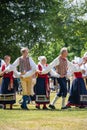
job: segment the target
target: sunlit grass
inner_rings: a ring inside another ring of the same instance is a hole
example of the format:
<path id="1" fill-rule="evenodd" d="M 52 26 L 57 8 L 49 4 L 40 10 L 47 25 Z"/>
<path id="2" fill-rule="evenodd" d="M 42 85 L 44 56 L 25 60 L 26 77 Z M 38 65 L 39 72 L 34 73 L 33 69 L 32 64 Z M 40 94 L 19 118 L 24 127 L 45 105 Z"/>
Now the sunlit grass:
<path id="1" fill-rule="evenodd" d="M 18 105 L 18 101 L 21 97 L 21 95 L 17 95 L 17 103 L 14 105 L 13 110 L 9 110 L 9 109 L 6 110 L 0 109 L 0 130 L 87 130 L 87 109 L 71 108 L 67 110 L 61 110 L 61 98 L 58 102 L 57 100 L 56 107 L 58 109 L 54 110 L 36 110 L 35 108 L 35 104 L 32 104 L 28 105 L 29 109 L 28 111 L 22 110 L 21 109 L 19 103 Z M 51 101 L 53 97 L 54 97 L 55 93 L 51 93 Z"/>

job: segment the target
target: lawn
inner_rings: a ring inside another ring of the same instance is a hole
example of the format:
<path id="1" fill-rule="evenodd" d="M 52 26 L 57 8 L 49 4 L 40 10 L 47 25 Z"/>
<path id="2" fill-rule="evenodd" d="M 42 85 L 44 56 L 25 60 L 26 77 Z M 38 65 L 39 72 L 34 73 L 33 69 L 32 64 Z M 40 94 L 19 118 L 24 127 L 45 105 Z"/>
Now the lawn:
<path id="1" fill-rule="evenodd" d="M 0 109 L 0 130 L 87 130 L 87 108 L 83 109 L 75 108 L 71 108 L 67 110 L 62 110 L 60 109 L 61 105 L 61 98 L 58 102 L 57 100 L 56 107 L 58 109 L 54 110 L 36 110 L 35 108 L 35 104 L 31 104 L 27 107 L 29 107 L 29 109 L 28 111 L 24 110 L 21 110 L 20 105 L 19 106 L 18 101 L 21 97 L 21 95 L 17 95 L 17 103 L 14 105 L 13 110 L 9 110 L 9 109 L 6 110 Z M 52 99 L 55 93 L 51 93 L 51 99 Z"/>

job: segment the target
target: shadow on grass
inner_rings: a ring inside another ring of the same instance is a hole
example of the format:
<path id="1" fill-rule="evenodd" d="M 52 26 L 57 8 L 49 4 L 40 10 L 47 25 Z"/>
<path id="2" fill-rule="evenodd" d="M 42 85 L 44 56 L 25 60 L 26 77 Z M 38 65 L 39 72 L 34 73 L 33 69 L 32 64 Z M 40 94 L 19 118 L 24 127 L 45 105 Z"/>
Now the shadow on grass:
<path id="1" fill-rule="evenodd" d="M 56 109 L 54 110 L 50 109 L 46 110 L 40 109 L 40 110 L 33 108 L 29 108 L 29 110 L 25 110 L 20 108 L 16 108 L 10 109 L 8 108 L 4 110 L 6 110 L 17 111 L 15 110 L 19 111 L 17 110 L 22 111 L 27 111 L 25 112 L 29 111 L 33 111 L 44 112 L 44 111 L 47 112 L 58 112 L 56 111 L 61 112 L 59 111 L 63 112 L 61 111 L 66 112 L 78 111 L 76 112 L 81 111 L 87 111 L 87 108 L 71 108 L 60 110 L 62 109 Z"/>

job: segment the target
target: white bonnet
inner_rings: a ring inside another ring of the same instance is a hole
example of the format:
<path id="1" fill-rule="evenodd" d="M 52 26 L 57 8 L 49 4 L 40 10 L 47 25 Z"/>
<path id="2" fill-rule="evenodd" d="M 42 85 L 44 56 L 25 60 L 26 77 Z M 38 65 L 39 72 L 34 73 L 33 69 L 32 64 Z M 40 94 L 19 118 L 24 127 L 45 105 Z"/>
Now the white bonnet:
<path id="1" fill-rule="evenodd" d="M 75 63 L 80 64 L 83 62 L 83 58 L 78 57 L 74 56 L 76 57 L 74 59 Z"/>
<path id="2" fill-rule="evenodd" d="M 38 59 L 40 62 L 44 59 L 47 60 L 45 56 L 39 56 Z"/>

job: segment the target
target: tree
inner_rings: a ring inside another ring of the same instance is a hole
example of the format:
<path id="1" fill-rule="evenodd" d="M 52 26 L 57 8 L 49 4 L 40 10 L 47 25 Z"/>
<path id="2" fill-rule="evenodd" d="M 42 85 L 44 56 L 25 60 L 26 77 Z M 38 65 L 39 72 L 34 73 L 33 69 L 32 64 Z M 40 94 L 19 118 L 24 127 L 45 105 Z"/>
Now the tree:
<path id="1" fill-rule="evenodd" d="M 85 14 L 87 10 L 86 8 L 87 4 L 86 0 L 83 4 L 79 5 L 81 6 L 77 5 L 79 4 L 73 5 L 73 0 L 66 0 L 68 1 L 62 0 L 49 0 L 51 1 L 45 0 L 1 0 L 0 3 L 0 15 L 2 20 L 0 22 L 1 27 L 0 28 L 0 32 L 1 36 L 0 41 L 0 45 L 2 46 L 2 50 L 6 49 L 4 48 L 4 44 L 10 48 L 14 51 L 15 49 L 13 48 L 18 47 L 18 51 L 16 48 L 16 52 L 19 56 L 19 48 L 22 46 L 26 46 L 34 52 L 34 49 L 39 48 L 39 50 L 36 56 L 44 54 L 48 57 L 50 62 L 50 56 L 47 56 L 52 54 L 53 59 L 57 55 L 55 49 L 56 51 L 55 44 L 57 47 L 59 53 L 59 48 L 65 46 L 69 48 L 70 54 L 69 56 L 71 60 L 75 55 L 80 56 L 81 56 L 82 52 L 81 52 L 83 47 L 83 51 L 86 51 L 85 48 L 86 43 L 87 39 L 86 35 L 87 27 L 87 21 L 82 18 Z M 2 57 L 1 53 L 2 54 L 4 55 L 9 51 L 2 51 L 1 50 L 0 56 Z M 43 53 L 42 49 L 43 47 L 44 51 Z M 15 53 L 15 52 L 12 52 L 11 54 Z M 46 52 L 48 51 L 49 53 Z M 53 53 L 50 52 L 52 51 Z"/>
<path id="2" fill-rule="evenodd" d="M 47 60 L 48 64 L 49 63 L 55 58 L 59 55 L 60 51 L 60 50 L 64 45 L 63 41 L 59 40 L 55 41 L 57 42 L 51 43 L 47 43 L 45 46 L 44 43 L 42 43 L 38 44 L 38 43 L 34 45 L 34 46 L 31 50 L 30 52 L 32 56 L 36 62 L 37 64 L 38 60 L 38 57 L 42 55 L 46 56 Z"/>

